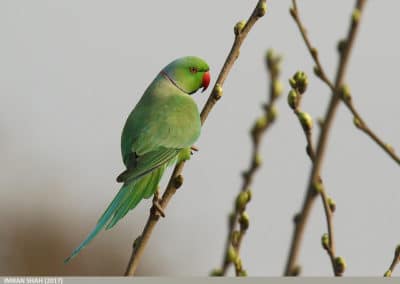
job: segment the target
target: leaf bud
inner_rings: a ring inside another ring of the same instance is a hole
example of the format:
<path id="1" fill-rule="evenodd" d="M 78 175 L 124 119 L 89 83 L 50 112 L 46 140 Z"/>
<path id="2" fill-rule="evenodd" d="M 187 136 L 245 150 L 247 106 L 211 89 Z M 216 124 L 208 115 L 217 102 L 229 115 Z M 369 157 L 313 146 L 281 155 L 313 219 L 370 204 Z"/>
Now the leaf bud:
<path id="1" fill-rule="evenodd" d="M 313 120 L 311 116 L 308 113 L 304 112 L 299 112 L 298 115 L 299 120 L 304 130 L 307 132 L 311 130 L 313 126 Z"/>
<path id="2" fill-rule="evenodd" d="M 234 27 L 234 33 L 237 37 L 239 35 L 246 24 L 246 21 L 244 20 L 237 22 L 235 26 Z"/>

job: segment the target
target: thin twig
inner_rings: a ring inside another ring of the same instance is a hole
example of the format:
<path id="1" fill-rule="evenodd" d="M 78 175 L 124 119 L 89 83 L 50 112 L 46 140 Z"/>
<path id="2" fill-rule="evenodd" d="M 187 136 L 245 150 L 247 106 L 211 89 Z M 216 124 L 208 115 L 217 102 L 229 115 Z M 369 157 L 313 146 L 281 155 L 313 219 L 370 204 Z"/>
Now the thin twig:
<path id="1" fill-rule="evenodd" d="M 243 182 L 236 200 L 233 211 L 229 217 L 229 226 L 228 231 L 221 269 L 215 269 L 211 275 L 220 276 L 226 275 L 229 266 L 233 263 L 235 266 L 235 272 L 236 276 L 242 276 L 246 274 L 240 258 L 240 249 L 243 238 L 248 226 L 248 217 L 245 211 L 251 195 L 250 188 L 256 172 L 259 168 L 261 164 L 261 160 L 259 151 L 262 137 L 270 126 L 272 125 L 276 118 L 276 114 L 275 105 L 276 101 L 282 92 L 282 83 L 279 81 L 281 56 L 277 55 L 270 49 L 267 54 L 266 63 L 270 80 L 268 103 L 263 106 L 264 113 L 254 124 L 251 131 L 252 145 L 253 143 L 250 164 L 247 170 L 243 172 Z M 236 230 L 238 224 L 240 225 L 240 230 Z M 235 259 L 231 259 L 233 254 Z"/>
<path id="2" fill-rule="evenodd" d="M 301 111 L 301 102 L 308 84 L 308 80 L 307 75 L 303 72 L 299 71 L 289 80 L 291 83 L 292 89 L 289 93 L 288 102 L 294 113 L 298 118 L 306 138 L 307 143 L 306 150 L 311 162 L 314 163 L 315 159 L 315 152 L 312 140 L 312 133 L 313 125 L 311 116 L 308 113 Z M 333 219 L 334 204 L 332 199 L 329 199 L 324 188 L 322 178 L 318 176 L 318 184 L 314 185 L 314 191 L 320 195 L 325 214 L 328 233 L 322 236 L 322 245 L 329 255 L 332 265 L 333 271 L 335 276 L 341 276 L 341 271 L 337 269 L 335 250 Z"/>
<path id="3" fill-rule="evenodd" d="M 358 129 L 362 131 L 367 135 L 376 143 L 380 146 L 382 150 L 388 154 L 396 163 L 400 165 L 400 158 L 395 152 L 393 148 L 388 144 L 382 141 L 380 137 L 377 135 L 370 129 L 362 118 L 358 111 L 356 110 L 352 101 L 351 97 L 347 97 L 349 98 L 342 98 L 342 100 L 347 107 L 353 115 L 354 119 L 354 123 Z"/>
<path id="4" fill-rule="evenodd" d="M 318 141 L 316 153 L 306 192 L 302 207 L 301 212 L 298 216 L 291 242 L 291 244 L 285 269 L 284 275 L 289 276 L 293 275 L 298 268 L 297 262 L 300 246 L 304 233 L 305 227 L 315 199 L 314 189 L 314 185 L 320 175 L 323 160 L 330 131 L 340 98 L 337 91 L 343 83 L 346 72 L 346 68 L 348 64 L 349 56 L 358 30 L 362 12 L 366 2 L 366 0 L 357 0 L 355 8 L 352 16 L 351 23 L 343 48 L 340 54 L 334 87 L 329 105 L 325 117 Z M 294 4 L 297 0 L 293 0 Z"/>
<path id="5" fill-rule="evenodd" d="M 304 41 L 316 65 L 315 69 L 315 74 L 323 81 L 333 90 L 334 86 L 326 74 L 326 73 L 323 68 L 319 58 L 318 51 L 311 43 L 308 37 L 306 29 L 302 23 L 301 19 L 300 19 L 297 7 L 297 3 L 296 0 L 292 0 L 293 7 L 290 9 L 290 13 L 297 25 Z"/>
<path id="6" fill-rule="evenodd" d="M 400 245 L 398 245 L 395 250 L 394 256 L 391 264 L 388 270 L 385 272 L 384 277 L 391 277 L 393 272 L 395 268 L 400 262 Z"/>
<path id="7" fill-rule="evenodd" d="M 201 122 L 204 123 L 208 115 L 216 103 L 222 96 L 222 87 L 234 63 L 238 57 L 240 48 L 244 40 L 257 20 L 265 14 L 266 10 L 266 0 L 259 0 L 248 21 L 242 26 L 235 29 L 235 37 L 233 45 L 224 64 L 210 95 L 201 113 Z M 133 247 L 132 253 L 124 276 L 132 276 L 134 275 L 146 245 L 149 240 L 153 230 L 159 219 L 158 211 L 151 209 L 150 214 L 143 231 L 139 239 Z M 173 172 L 166 189 L 159 203 L 160 207 L 165 211 L 169 201 L 175 193 L 178 187 L 183 181 L 181 173 L 184 167 L 184 161 L 176 165 Z"/>

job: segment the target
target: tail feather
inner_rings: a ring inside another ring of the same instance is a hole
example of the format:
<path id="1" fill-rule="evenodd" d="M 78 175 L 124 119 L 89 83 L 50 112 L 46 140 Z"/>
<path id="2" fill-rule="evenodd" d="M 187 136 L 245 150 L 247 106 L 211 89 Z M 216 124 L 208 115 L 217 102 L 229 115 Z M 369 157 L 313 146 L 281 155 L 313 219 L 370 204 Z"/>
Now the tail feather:
<path id="1" fill-rule="evenodd" d="M 151 173 L 135 181 L 123 185 L 113 200 L 109 205 L 98 221 L 95 227 L 81 244 L 76 248 L 74 250 L 69 257 L 64 260 L 65 264 L 68 262 L 74 257 L 84 248 L 88 245 L 95 236 L 103 229 L 110 229 L 122 218 L 127 214 L 129 210 L 133 209 L 143 198 L 147 198 L 154 194 L 166 166 L 162 166 Z"/>
<path id="2" fill-rule="evenodd" d="M 154 194 L 157 188 L 159 182 L 165 169 L 165 166 L 161 166 L 161 167 L 155 170 L 150 174 L 137 181 L 135 185 L 134 191 L 131 196 L 130 194 L 128 199 L 123 201 L 121 205 L 117 209 L 112 217 L 111 221 L 107 224 L 105 228 L 106 230 L 110 229 L 122 218 L 132 209 L 136 207 L 139 202 L 144 198 L 147 198 Z"/>
<path id="3" fill-rule="evenodd" d="M 135 186 L 134 191 L 121 202 L 120 205 L 115 211 L 112 217 L 108 223 L 105 228 L 106 230 L 110 229 L 122 218 L 126 215 L 130 208 L 130 204 L 135 205 L 131 208 L 133 208 L 142 200 L 143 196 L 143 190 L 140 186 L 140 184 L 142 180 L 135 184 Z"/>
<path id="4" fill-rule="evenodd" d="M 112 216 L 120 205 L 121 204 L 121 200 L 125 199 L 128 194 L 129 196 L 130 189 L 134 188 L 134 183 L 123 186 L 113 200 L 109 205 L 98 221 L 95 227 L 89 234 L 83 242 L 76 248 L 74 250 L 69 257 L 64 260 L 65 263 L 69 262 L 72 258 L 76 256 L 83 248 L 87 246 L 94 237 L 101 231 Z"/>
<path id="5" fill-rule="evenodd" d="M 157 189 L 159 183 L 164 172 L 166 168 L 165 164 L 164 166 L 162 166 L 152 173 L 151 177 L 148 182 L 148 185 L 144 193 L 143 199 L 144 198 L 146 199 L 149 198 L 154 194 Z"/>
<path id="6" fill-rule="evenodd" d="M 74 249 L 70 256 L 63 261 L 67 263 L 79 253 L 82 249 L 86 247 L 97 234 L 103 229 L 109 229 L 111 228 L 132 209 L 144 198 L 148 198 L 152 196 L 156 190 L 160 180 L 166 168 L 174 163 L 178 160 L 190 158 L 190 148 L 180 152 L 178 156 L 176 156 L 179 150 L 175 149 L 157 158 L 151 157 L 148 159 L 152 158 L 151 162 L 157 165 L 148 171 L 144 171 L 137 175 L 132 177 L 128 176 L 125 180 L 125 182 L 119 191 L 100 218 L 95 227 L 78 247 Z M 159 160 L 166 163 L 160 164 Z"/>

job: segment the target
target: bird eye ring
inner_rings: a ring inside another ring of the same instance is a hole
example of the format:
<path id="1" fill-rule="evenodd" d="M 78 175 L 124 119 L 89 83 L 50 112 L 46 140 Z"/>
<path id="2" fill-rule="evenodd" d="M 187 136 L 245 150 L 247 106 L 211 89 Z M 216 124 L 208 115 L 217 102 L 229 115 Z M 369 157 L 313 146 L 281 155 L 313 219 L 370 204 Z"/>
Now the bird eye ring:
<path id="1" fill-rule="evenodd" d="M 189 70 L 192 74 L 196 74 L 198 71 L 196 67 L 190 67 Z"/>

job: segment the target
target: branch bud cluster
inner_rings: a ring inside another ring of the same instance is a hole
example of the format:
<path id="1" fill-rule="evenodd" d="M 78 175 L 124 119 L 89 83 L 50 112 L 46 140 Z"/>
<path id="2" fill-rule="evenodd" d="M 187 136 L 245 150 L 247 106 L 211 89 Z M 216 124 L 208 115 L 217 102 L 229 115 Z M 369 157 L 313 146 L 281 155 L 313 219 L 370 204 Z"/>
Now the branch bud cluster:
<path id="1" fill-rule="evenodd" d="M 216 268 L 218 269 L 213 269 L 210 274 L 210 276 L 216 276 L 218 277 L 223 276 L 223 272 L 222 269 Z"/>
<path id="2" fill-rule="evenodd" d="M 322 246 L 325 250 L 329 250 L 330 246 L 330 242 L 329 237 L 327 233 L 323 234 L 323 235 L 321 239 L 321 242 Z"/>
<path id="3" fill-rule="evenodd" d="M 257 7 L 258 11 L 258 16 L 261 17 L 265 15 L 267 11 L 267 5 L 265 0 L 259 2 Z"/>
<path id="4" fill-rule="evenodd" d="M 235 36 L 238 36 L 241 32 L 245 26 L 246 25 L 246 21 L 244 20 L 237 22 L 234 27 L 234 32 Z"/>
<path id="5" fill-rule="evenodd" d="M 288 105 L 289 105 L 291 109 L 296 110 L 298 108 L 299 104 L 299 95 L 296 90 L 292 89 L 291 91 L 290 89 L 287 99 Z"/>
<path id="6" fill-rule="evenodd" d="M 234 247 L 232 246 L 230 246 L 228 252 L 228 258 L 229 262 L 234 263 L 237 261 L 238 257 L 238 255 Z"/>
<path id="7" fill-rule="evenodd" d="M 337 274 L 342 275 L 346 269 L 347 265 L 344 259 L 344 258 L 339 256 L 335 258 L 335 270 Z"/>
<path id="8" fill-rule="evenodd" d="M 306 91 L 309 81 L 308 82 L 308 77 L 305 72 L 301 71 L 297 71 L 293 76 L 293 77 L 289 79 L 290 86 L 301 94 L 302 94 Z"/>
<path id="9" fill-rule="evenodd" d="M 330 209 L 332 213 L 334 213 L 336 209 L 336 203 L 330 196 L 327 200 L 329 208 Z"/>
<path id="10" fill-rule="evenodd" d="M 346 102 L 350 102 L 351 98 L 351 93 L 350 88 L 349 86 L 345 84 L 346 85 L 342 85 L 339 90 L 339 94 L 342 100 L 344 100 Z"/>
<path id="11" fill-rule="evenodd" d="M 245 211 L 240 215 L 239 219 L 240 229 L 242 231 L 246 231 L 248 229 L 250 220 L 249 219 L 249 215 Z"/>
<path id="12" fill-rule="evenodd" d="M 265 57 L 267 69 L 268 69 L 270 73 L 272 78 L 277 78 L 279 75 L 281 71 L 281 68 L 282 56 L 278 54 L 272 49 L 268 49 L 268 50 Z"/>
<path id="13" fill-rule="evenodd" d="M 313 120 L 311 116 L 306 112 L 299 112 L 298 115 L 299 120 L 303 128 L 306 132 L 308 132 L 312 129 L 313 125 Z"/>
<path id="14" fill-rule="evenodd" d="M 216 84 L 214 88 L 214 96 L 215 100 L 219 100 L 222 96 L 223 94 L 223 90 L 220 84 Z"/>
<path id="15" fill-rule="evenodd" d="M 244 211 L 247 204 L 251 199 L 251 191 L 248 189 L 249 190 L 241 191 L 239 194 L 236 199 L 236 210 L 240 212 L 242 212 Z"/>

